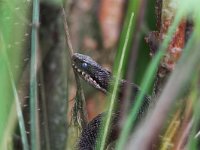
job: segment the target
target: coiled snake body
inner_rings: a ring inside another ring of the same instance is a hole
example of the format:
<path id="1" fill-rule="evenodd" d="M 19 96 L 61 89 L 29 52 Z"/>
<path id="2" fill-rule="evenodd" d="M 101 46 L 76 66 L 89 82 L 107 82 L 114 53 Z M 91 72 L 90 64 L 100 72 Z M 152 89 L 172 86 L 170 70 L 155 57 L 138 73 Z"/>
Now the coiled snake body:
<path id="1" fill-rule="evenodd" d="M 111 84 L 113 80 L 112 74 L 107 70 L 103 68 L 98 64 L 91 58 L 88 56 L 77 53 L 74 53 L 72 57 L 72 65 L 76 72 L 86 81 L 94 87 L 99 90 L 105 93 L 106 95 L 108 92 L 108 88 L 109 84 Z M 100 127 L 102 120 L 102 119 L 105 115 L 105 113 L 101 113 L 103 114 L 100 114 L 96 117 L 90 122 L 88 123 L 87 127 L 83 130 L 81 135 L 77 146 L 79 150 L 91 150 L 95 149 L 95 145 L 98 140 L 97 138 L 98 134 L 99 129 L 100 131 Z M 119 132 L 119 125 L 117 124 L 119 119 L 120 111 L 121 110 L 118 110 L 112 114 L 113 117 L 111 130 L 107 141 L 107 144 L 117 139 Z M 138 118 L 143 114 L 149 105 L 150 101 L 150 98 L 146 96 L 144 100 L 143 104 L 138 113 Z M 131 85 L 133 93 L 131 98 L 132 102 L 133 103 L 134 103 L 134 99 L 136 94 L 140 91 L 137 85 L 131 83 Z M 119 98 L 119 105 L 120 103 L 120 98 L 122 94 L 124 86 L 127 82 L 125 80 L 121 80 L 120 83 Z"/>

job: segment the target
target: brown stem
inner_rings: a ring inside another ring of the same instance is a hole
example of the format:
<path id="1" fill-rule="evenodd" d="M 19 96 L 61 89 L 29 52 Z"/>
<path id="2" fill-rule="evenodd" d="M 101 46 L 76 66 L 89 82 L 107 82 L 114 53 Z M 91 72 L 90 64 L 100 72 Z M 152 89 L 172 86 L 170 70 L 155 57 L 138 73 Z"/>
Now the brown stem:
<path id="1" fill-rule="evenodd" d="M 76 97 L 75 99 L 76 101 L 74 105 L 76 105 L 72 108 L 74 109 L 73 112 L 73 117 L 75 122 L 79 120 L 78 115 L 80 115 L 80 120 L 81 124 L 80 125 L 82 129 L 87 125 L 87 115 L 86 108 L 85 99 L 83 91 L 81 84 L 80 79 L 78 75 L 75 71 L 76 70 L 73 70 L 74 72 L 77 88 Z M 62 9 L 64 20 L 64 24 L 65 32 L 67 40 L 67 41 L 69 48 L 69 53 L 71 59 L 72 56 L 74 51 L 72 45 L 69 32 L 69 28 L 67 23 L 66 16 L 64 8 Z"/>

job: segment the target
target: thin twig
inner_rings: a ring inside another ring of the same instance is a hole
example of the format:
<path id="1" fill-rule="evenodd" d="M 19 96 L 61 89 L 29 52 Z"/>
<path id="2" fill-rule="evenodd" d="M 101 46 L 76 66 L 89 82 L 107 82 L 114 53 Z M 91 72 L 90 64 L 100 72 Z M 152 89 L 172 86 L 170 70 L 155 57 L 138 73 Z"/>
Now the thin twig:
<path id="1" fill-rule="evenodd" d="M 73 114 L 74 121 L 78 121 L 79 120 L 78 117 L 78 113 L 80 116 L 80 122 L 81 128 L 84 128 L 86 126 L 88 118 L 87 120 L 87 116 L 86 107 L 85 99 L 82 86 L 81 85 L 80 79 L 78 75 L 75 71 L 74 68 L 73 70 L 75 77 L 77 88 L 76 96 L 75 101 L 74 107 Z M 65 33 L 67 40 L 67 42 L 69 49 L 68 53 L 69 51 L 70 58 L 72 58 L 73 52 L 74 52 L 71 41 L 69 32 L 69 28 L 67 23 L 66 16 L 64 8 L 62 9 L 63 11 L 64 23 Z"/>
<path id="2" fill-rule="evenodd" d="M 72 45 L 70 36 L 69 32 L 69 28 L 67 23 L 66 16 L 64 8 L 62 10 L 63 13 L 64 23 L 65 34 L 67 39 L 67 45 L 68 43 L 70 57 L 72 57 L 72 56 L 74 52 Z"/>

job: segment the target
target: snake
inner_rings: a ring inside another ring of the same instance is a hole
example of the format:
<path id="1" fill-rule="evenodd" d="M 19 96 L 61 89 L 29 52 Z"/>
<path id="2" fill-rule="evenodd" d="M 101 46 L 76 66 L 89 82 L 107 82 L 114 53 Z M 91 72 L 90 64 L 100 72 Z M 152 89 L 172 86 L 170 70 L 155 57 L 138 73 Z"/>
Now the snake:
<path id="1" fill-rule="evenodd" d="M 95 61 L 90 57 L 89 56 L 78 53 L 74 53 L 72 56 L 72 66 L 75 71 L 81 78 L 87 82 L 92 86 L 98 90 L 102 91 L 103 93 L 107 94 L 109 93 L 108 91 L 109 87 L 115 80 L 111 72 L 104 68 Z M 102 121 L 105 116 L 106 116 L 106 112 L 103 112 L 95 117 L 92 121 L 91 120 L 83 130 L 80 136 L 79 140 L 77 144 L 77 149 L 82 150 L 93 150 L 95 149 L 95 145 L 99 142 L 98 139 L 98 134 L 101 128 Z M 112 121 L 111 130 L 106 142 L 107 146 L 108 145 L 117 139 L 119 135 L 120 131 L 119 123 L 120 113 L 120 108 L 121 107 L 117 107 L 113 113 L 112 116 Z M 117 100 L 118 106 L 120 106 L 121 100 L 122 95 L 126 84 L 131 84 L 132 91 L 131 103 L 134 104 L 134 100 L 136 95 L 140 92 L 140 88 L 135 84 L 122 79 L 120 81 L 119 87 L 118 102 Z M 141 118 L 146 111 L 149 106 L 150 102 L 150 98 L 149 96 L 145 96 L 141 107 L 138 112 L 137 118 Z"/>

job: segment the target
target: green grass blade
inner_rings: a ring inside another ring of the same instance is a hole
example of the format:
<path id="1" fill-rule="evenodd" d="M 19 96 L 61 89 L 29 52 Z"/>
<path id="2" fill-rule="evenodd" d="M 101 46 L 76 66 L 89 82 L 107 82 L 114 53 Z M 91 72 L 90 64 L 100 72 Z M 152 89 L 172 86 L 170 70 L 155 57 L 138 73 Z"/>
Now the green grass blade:
<path id="1" fill-rule="evenodd" d="M 37 60 L 38 42 L 38 34 L 39 16 L 39 0 L 33 0 L 33 5 L 32 20 L 33 28 L 32 26 L 31 44 L 31 57 L 30 76 L 30 112 L 31 138 L 31 149 L 34 150 L 38 150 L 39 148 L 39 135 L 38 129 L 39 131 L 38 124 L 38 116 L 37 107 L 38 103 L 37 96 Z"/>
<path id="2" fill-rule="evenodd" d="M 128 42 L 129 40 L 130 35 L 130 31 L 132 27 L 132 23 L 134 15 L 133 12 L 130 17 L 130 19 L 127 32 L 125 40 L 124 47 L 122 49 L 122 54 L 120 59 L 118 68 L 116 72 L 116 78 L 113 89 L 110 99 L 111 99 L 110 105 L 109 107 L 107 116 L 103 132 L 100 148 L 100 150 L 104 150 L 105 149 L 106 139 L 107 141 L 107 136 L 109 132 L 110 125 L 112 120 L 111 117 L 112 119 L 112 114 L 114 109 L 115 103 L 116 98 L 117 100 L 117 93 L 118 89 L 121 76 L 122 72 L 122 68 L 124 63 L 125 55 L 127 55 L 127 50 L 126 52 Z"/>
<path id="3" fill-rule="evenodd" d="M 117 143 L 117 150 L 122 150 L 127 140 L 129 134 L 135 121 L 137 117 L 137 113 L 142 104 L 143 99 L 153 81 L 155 74 L 161 58 L 162 58 L 164 53 L 177 26 L 181 19 L 182 15 L 180 14 L 178 15 L 177 15 L 173 23 L 170 27 L 168 31 L 167 38 L 165 38 L 159 49 L 157 54 L 152 61 L 146 72 L 141 85 L 141 91 L 136 98 L 135 103 L 132 109 L 131 110 L 123 129 L 122 130 L 119 140 Z"/>
<path id="4" fill-rule="evenodd" d="M 25 125 L 22 112 L 20 104 L 20 102 L 16 87 L 14 83 L 14 79 L 11 71 L 9 71 L 10 75 L 11 82 L 14 95 L 15 99 L 16 106 L 18 119 L 19 120 L 19 124 L 20 130 L 22 141 L 23 150 L 29 150 L 29 148 L 26 132 Z"/>
<path id="5" fill-rule="evenodd" d="M 22 26 L 19 22 L 27 17 L 27 12 L 29 5 L 27 5 L 20 0 L 15 0 L 11 1 L 2 1 L 0 7 L 0 65 L 0 79 L 1 83 L 0 88 L 1 89 L 0 94 L 0 116 L 1 120 L 0 127 L 0 149 L 5 149 L 9 148 L 12 149 L 14 141 L 13 140 L 13 135 L 18 134 L 15 131 L 17 123 L 17 118 L 18 116 L 19 125 L 22 141 L 22 145 L 24 150 L 28 150 L 28 144 L 24 122 L 20 105 L 19 94 L 18 96 L 17 90 L 16 83 L 18 83 L 22 69 L 22 56 L 24 40 L 22 40 L 25 33 L 26 26 Z M 17 67 L 18 69 L 14 68 Z"/>
<path id="6" fill-rule="evenodd" d="M 108 96 L 108 101 L 110 101 L 110 104 L 108 112 L 108 116 L 105 121 L 106 126 L 102 132 L 103 132 L 102 137 L 100 134 L 100 145 L 97 145 L 97 149 L 101 149 L 101 150 L 105 148 L 105 144 L 107 135 L 109 130 L 109 126 L 111 122 L 112 113 L 114 108 L 115 101 L 118 89 L 119 81 L 119 79 L 123 77 L 125 70 L 125 66 L 127 62 L 127 60 L 131 47 L 133 35 L 135 28 L 135 26 L 139 8 L 141 4 L 141 1 L 132 1 L 130 0 L 129 2 L 127 14 L 125 19 L 125 23 L 123 27 L 122 33 L 120 37 L 120 41 L 118 50 L 114 65 L 113 73 L 116 78 L 115 83 L 112 88 L 111 86 L 110 89 L 112 90 L 110 90 L 112 94 Z"/>
<path id="7" fill-rule="evenodd" d="M 6 64 L 10 79 L 11 84 L 14 97 L 16 106 L 17 114 L 19 122 L 20 131 L 22 139 L 22 142 L 23 150 L 27 150 L 29 149 L 27 137 L 26 132 L 24 120 L 21 107 L 20 104 L 19 96 L 18 95 L 16 86 L 14 81 L 14 77 L 12 72 L 10 66 L 9 60 L 5 50 L 5 46 L 2 46 L 3 53 L 5 64 Z M 2 39 L 1 41 L 3 41 Z"/>

